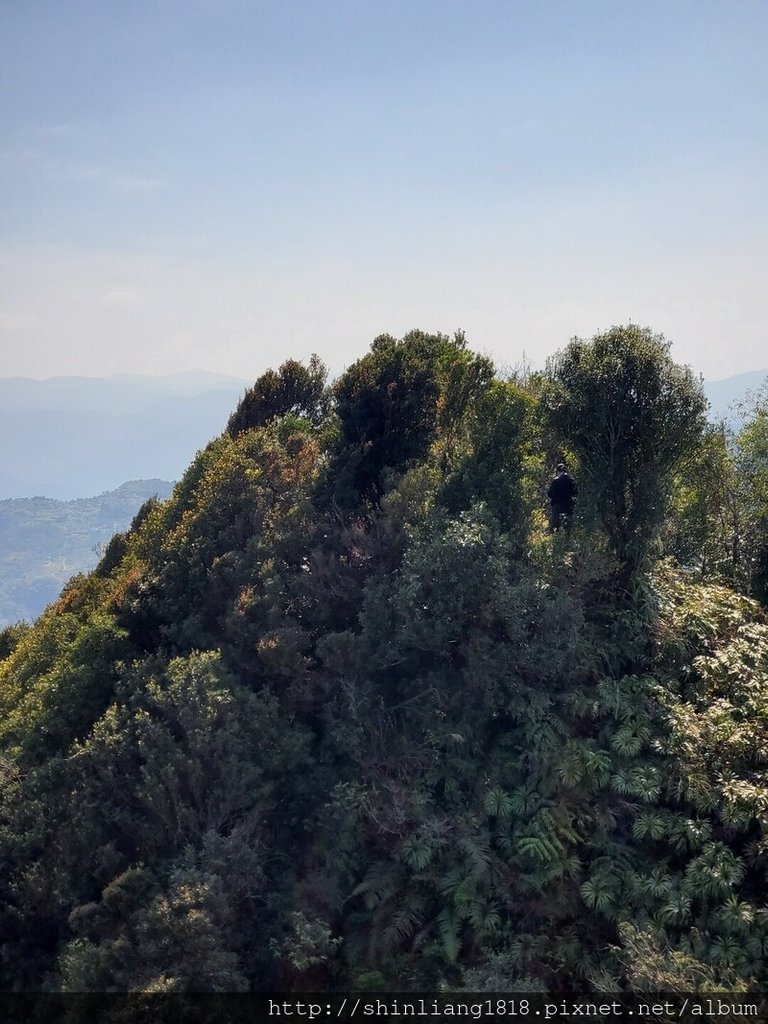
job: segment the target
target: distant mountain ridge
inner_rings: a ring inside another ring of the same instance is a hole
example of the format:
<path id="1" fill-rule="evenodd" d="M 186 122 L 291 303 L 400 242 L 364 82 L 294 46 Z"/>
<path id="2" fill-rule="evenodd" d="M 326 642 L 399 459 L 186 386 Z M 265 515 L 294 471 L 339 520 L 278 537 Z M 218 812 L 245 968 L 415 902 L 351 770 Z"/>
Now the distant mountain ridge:
<path id="1" fill-rule="evenodd" d="M 244 378 L 197 369 L 192 369 L 175 373 L 155 375 L 149 375 L 122 373 L 109 375 L 103 379 L 124 383 L 138 383 L 175 391 L 179 393 L 197 393 L 202 390 L 234 387 L 239 388 L 250 382 Z"/>
<path id="2" fill-rule="evenodd" d="M 724 379 L 712 381 L 704 381 L 704 391 L 710 403 L 710 419 L 733 419 L 733 405 L 743 400 L 748 392 L 758 390 L 768 378 L 768 369 L 745 372 Z"/>
<path id="3" fill-rule="evenodd" d="M 203 371 L 192 370 L 161 376 L 119 374 L 106 377 L 54 377 L 43 380 L 20 377 L 0 378 L 0 500 L 35 495 L 68 500 L 117 488 L 124 480 L 149 478 L 177 479 L 196 452 L 224 429 L 229 416 L 250 380 Z M 768 374 L 768 370 L 758 370 L 715 381 L 704 381 L 712 419 L 732 417 L 730 407 L 750 390 L 758 389 Z"/>
<path id="4" fill-rule="evenodd" d="M 250 382 L 246 380 L 224 375 L 192 370 L 182 373 L 159 376 L 120 374 L 106 377 L 60 376 L 43 379 L 20 377 L 0 378 L 0 409 L 4 414 L 21 413 L 40 410 L 82 412 L 87 411 L 121 415 L 137 411 L 167 399 L 196 396 L 212 392 L 224 392 L 238 396 Z"/>
<path id="5" fill-rule="evenodd" d="M 143 503 L 151 496 L 168 497 L 172 489 L 171 483 L 163 479 L 131 480 L 118 488 L 99 495 L 65 502 L 43 497 L 6 499 L 0 502 L 0 628 L 21 619 L 32 620 L 57 597 L 63 585 L 72 575 L 92 569 L 98 560 L 97 547 L 106 543 L 114 533 L 125 529 Z"/>
<path id="6" fill-rule="evenodd" d="M 110 378 L 56 377 L 43 380 L 15 377 L 0 380 L 0 499 L 38 495 L 68 500 L 117 488 L 124 480 L 149 478 L 176 479 L 197 451 L 223 430 L 231 412 L 249 381 L 201 371 L 191 371 L 162 377 L 119 375 Z"/>

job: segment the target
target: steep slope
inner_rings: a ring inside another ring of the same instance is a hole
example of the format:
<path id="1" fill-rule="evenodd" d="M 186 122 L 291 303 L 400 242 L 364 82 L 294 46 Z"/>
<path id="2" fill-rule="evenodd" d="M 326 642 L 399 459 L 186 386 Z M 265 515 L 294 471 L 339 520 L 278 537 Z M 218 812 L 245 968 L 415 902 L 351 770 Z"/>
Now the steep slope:
<path id="1" fill-rule="evenodd" d="M 8 655 L 0 667 L 2 983 L 7 987 L 100 990 L 465 987 L 736 988 L 766 983 L 768 627 L 756 603 L 650 556 L 627 575 L 599 522 L 585 515 L 571 534 L 545 534 L 536 505 L 547 425 L 537 393 L 494 378 L 491 366 L 455 339 L 414 333 L 399 343 L 385 337 L 335 385 L 332 410 L 312 423 L 317 376 L 283 373 L 269 381 L 270 420 L 247 400 L 229 430 L 200 453 L 167 502 L 146 507 L 90 576 L 77 579 L 26 635 L 5 637 Z M 630 333 L 611 345 L 649 345 Z"/>

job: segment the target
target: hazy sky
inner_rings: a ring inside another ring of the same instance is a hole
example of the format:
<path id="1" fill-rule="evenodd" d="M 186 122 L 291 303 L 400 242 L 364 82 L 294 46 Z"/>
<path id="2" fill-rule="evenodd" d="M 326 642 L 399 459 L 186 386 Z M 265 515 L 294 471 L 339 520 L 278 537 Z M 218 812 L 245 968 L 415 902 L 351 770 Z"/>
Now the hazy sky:
<path id="1" fill-rule="evenodd" d="M 673 355 L 713 379 L 768 365 L 768 4 L 763 0 L 414 0 L 5 0 L 0 13 L 0 376 L 172 371 L 198 367 L 249 377 L 286 357 L 319 352 L 335 371 L 359 356 L 378 333 L 464 328 L 472 346 L 514 366 L 525 352 L 535 365 L 568 341 L 629 320 L 652 327 L 674 341 Z"/>

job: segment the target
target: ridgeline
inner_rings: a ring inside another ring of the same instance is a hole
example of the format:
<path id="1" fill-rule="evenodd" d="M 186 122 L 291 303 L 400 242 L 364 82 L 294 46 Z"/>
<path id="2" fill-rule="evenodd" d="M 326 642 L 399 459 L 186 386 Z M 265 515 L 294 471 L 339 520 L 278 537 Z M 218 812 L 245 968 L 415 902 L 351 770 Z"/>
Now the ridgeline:
<path id="1" fill-rule="evenodd" d="M 468 990 L 749 990 L 768 983 L 768 631 L 764 608 L 768 570 L 768 413 L 764 402 L 736 438 L 706 424 L 702 388 L 690 371 L 673 363 L 664 339 L 631 325 L 567 347 L 537 376 L 504 380 L 457 335 L 383 336 L 331 386 L 320 360 L 284 363 L 249 389 L 222 434 L 201 451 L 167 501 L 147 501 L 126 533 L 114 536 L 93 573 L 75 578 L 32 627 L 8 627 L 0 637 L 0 988 L 19 991 Z M 563 459 L 580 486 L 573 528 L 549 533 L 544 497 L 554 465 Z"/>

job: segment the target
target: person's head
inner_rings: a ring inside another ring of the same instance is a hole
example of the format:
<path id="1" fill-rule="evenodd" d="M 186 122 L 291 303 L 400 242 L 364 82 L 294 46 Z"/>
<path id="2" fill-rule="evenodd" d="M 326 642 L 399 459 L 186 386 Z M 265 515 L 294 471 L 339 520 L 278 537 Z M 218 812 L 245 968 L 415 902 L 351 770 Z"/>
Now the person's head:
<path id="1" fill-rule="evenodd" d="M 565 463 L 561 462 L 557 464 L 556 469 L 557 474 L 560 475 L 564 474 L 566 472 L 566 468 Z"/>

